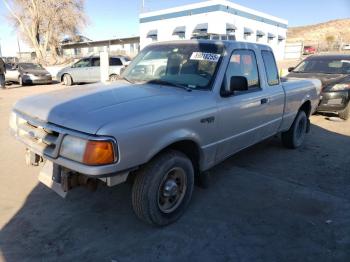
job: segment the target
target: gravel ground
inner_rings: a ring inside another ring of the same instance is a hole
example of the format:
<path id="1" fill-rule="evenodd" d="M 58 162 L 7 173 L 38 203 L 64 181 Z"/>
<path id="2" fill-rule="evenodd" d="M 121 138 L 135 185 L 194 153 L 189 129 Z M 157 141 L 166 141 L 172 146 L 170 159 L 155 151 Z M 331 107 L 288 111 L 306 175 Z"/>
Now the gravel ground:
<path id="1" fill-rule="evenodd" d="M 63 88 L 58 84 L 48 86 L 37 86 L 18 88 L 12 86 L 6 90 L 0 90 L 0 230 L 0 261 L 207 261 L 350 261 L 350 121 L 344 122 L 332 121 L 324 115 L 311 116 L 312 128 L 304 146 L 297 150 L 287 150 L 281 146 L 279 138 L 274 137 L 237 154 L 211 170 L 211 186 L 207 189 L 196 188 L 189 209 L 178 222 L 165 228 L 153 228 L 142 223 L 134 216 L 131 205 L 131 185 L 124 184 L 111 188 L 100 187 L 94 194 L 82 187 L 71 191 L 66 199 L 62 199 L 37 181 L 38 168 L 26 166 L 24 162 L 24 147 L 8 135 L 8 118 L 11 106 L 21 97 Z"/>

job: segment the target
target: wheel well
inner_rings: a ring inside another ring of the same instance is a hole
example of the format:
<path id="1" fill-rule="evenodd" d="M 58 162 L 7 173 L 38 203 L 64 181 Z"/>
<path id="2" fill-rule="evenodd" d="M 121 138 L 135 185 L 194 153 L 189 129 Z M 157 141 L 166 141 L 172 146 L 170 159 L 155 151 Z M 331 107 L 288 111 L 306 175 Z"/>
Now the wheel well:
<path id="1" fill-rule="evenodd" d="M 65 75 L 69 75 L 71 77 L 69 73 L 64 73 L 61 77 L 61 82 L 62 82 Z"/>
<path id="2" fill-rule="evenodd" d="M 193 165 L 194 169 L 195 175 L 198 175 L 200 171 L 200 150 L 198 144 L 191 140 L 181 140 L 183 141 L 176 142 L 172 144 L 171 144 L 159 152 L 158 154 L 170 149 L 182 152 L 184 154 L 190 159 Z"/>
<path id="3" fill-rule="evenodd" d="M 305 101 L 301 107 L 300 107 L 299 111 L 304 111 L 308 118 L 310 116 L 311 112 L 311 103 L 310 101 L 306 101 L 306 103 Z"/>

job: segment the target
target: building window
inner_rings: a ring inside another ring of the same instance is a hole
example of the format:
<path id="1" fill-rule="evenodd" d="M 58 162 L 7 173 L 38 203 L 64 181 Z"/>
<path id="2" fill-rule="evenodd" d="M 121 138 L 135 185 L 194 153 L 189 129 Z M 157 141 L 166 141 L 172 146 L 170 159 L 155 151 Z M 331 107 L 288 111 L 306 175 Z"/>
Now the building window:
<path id="1" fill-rule="evenodd" d="M 245 26 L 244 31 L 244 38 L 245 40 L 249 40 L 251 35 L 253 34 L 253 30 L 249 28 L 246 28 Z"/>
<path id="2" fill-rule="evenodd" d="M 202 24 L 197 24 L 197 25 L 194 29 L 192 33 L 192 39 L 209 39 L 209 36 L 207 32 L 208 30 L 208 23 L 204 23 Z"/>
<path id="3" fill-rule="evenodd" d="M 273 43 L 275 36 L 274 34 L 270 33 L 268 33 L 268 43 L 271 44 Z"/>
<path id="4" fill-rule="evenodd" d="M 184 26 L 178 26 L 180 27 L 176 27 L 173 32 L 173 35 L 178 37 L 178 39 L 185 39 L 185 37 L 186 27 Z"/>
<path id="5" fill-rule="evenodd" d="M 152 39 L 152 42 L 154 42 L 158 40 L 157 34 L 158 36 L 157 30 L 150 30 L 147 35 L 147 39 L 148 38 Z"/>
<path id="6" fill-rule="evenodd" d="M 261 42 L 263 38 L 265 35 L 265 33 L 259 30 L 257 30 L 256 35 L 256 42 Z"/>

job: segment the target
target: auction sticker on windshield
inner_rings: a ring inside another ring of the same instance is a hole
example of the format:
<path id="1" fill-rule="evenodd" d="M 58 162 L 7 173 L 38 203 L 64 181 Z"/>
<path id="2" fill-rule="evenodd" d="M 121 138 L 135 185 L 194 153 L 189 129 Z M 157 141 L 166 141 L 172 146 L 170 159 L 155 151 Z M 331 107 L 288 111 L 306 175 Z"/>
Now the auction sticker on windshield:
<path id="1" fill-rule="evenodd" d="M 219 58 L 220 58 L 220 54 L 211 53 L 197 52 L 193 52 L 190 58 L 190 60 L 201 60 L 205 61 L 218 62 Z"/>

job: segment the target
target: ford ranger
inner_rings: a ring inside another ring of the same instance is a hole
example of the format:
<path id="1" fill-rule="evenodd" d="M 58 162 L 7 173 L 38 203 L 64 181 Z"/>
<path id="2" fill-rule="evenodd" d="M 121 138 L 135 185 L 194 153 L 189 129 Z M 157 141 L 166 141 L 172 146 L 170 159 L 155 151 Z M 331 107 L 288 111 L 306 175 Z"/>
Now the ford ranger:
<path id="1" fill-rule="evenodd" d="M 133 180 L 132 204 L 137 217 L 150 224 L 161 226 L 174 222 L 181 216 L 190 202 L 195 180 L 204 177 L 209 169 L 239 151 L 277 134 L 281 134 L 283 144 L 288 148 L 296 148 L 301 146 L 310 127 L 309 117 L 315 110 L 319 102 L 321 84 L 319 80 L 293 80 L 281 81 L 271 47 L 264 45 L 230 41 L 188 40 L 152 44 L 143 49 L 126 69 L 117 82 L 105 85 L 101 84 L 68 88 L 21 99 L 14 106 L 10 118 L 10 129 L 14 136 L 26 145 L 27 162 L 36 165 L 43 163 L 38 179 L 64 197 L 72 187 L 84 184 L 94 186 L 95 180 L 110 186 Z"/>

